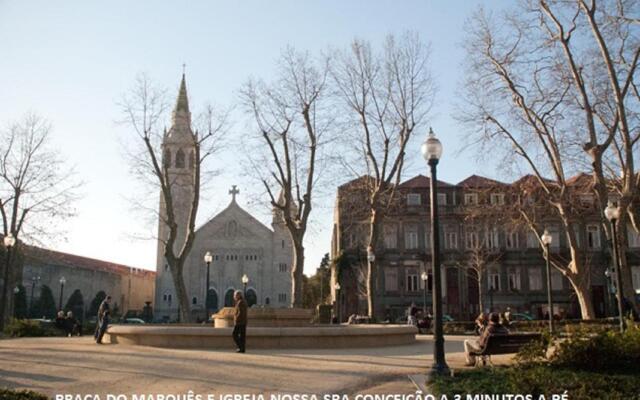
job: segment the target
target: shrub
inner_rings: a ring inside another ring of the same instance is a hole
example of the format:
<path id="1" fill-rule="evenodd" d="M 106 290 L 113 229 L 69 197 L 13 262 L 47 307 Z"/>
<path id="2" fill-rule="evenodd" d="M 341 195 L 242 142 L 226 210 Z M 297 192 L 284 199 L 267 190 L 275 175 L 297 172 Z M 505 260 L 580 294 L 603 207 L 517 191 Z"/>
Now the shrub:
<path id="1" fill-rule="evenodd" d="M 36 300 L 32 306 L 31 313 L 32 318 L 43 318 L 41 317 L 52 319 L 56 317 L 57 311 L 55 301 L 50 287 L 46 285 L 42 285 L 40 292 L 40 296 L 37 301 Z"/>
<path id="2" fill-rule="evenodd" d="M 45 331 L 41 324 L 37 321 L 21 319 L 12 319 L 9 324 L 5 328 L 5 333 L 12 337 L 36 337 L 45 336 Z"/>
<path id="3" fill-rule="evenodd" d="M 532 341 L 523 346 L 516 355 L 515 358 L 516 363 L 521 366 L 525 366 L 542 363 L 542 362 L 547 361 L 547 353 L 549 346 L 553 339 L 547 330 L 542 333 L 541 339 Z"/>
<path id="4" fill-rule="evenodd" d="M 47 396 L 36 392 L 25 390 L 19 390 L 19 391 L 7 389 L 0 389 L 0 399 L 7 400 L 48 400 Z"/>
<path id="5" fill-rule="evenodd" d="M 450 322 L 445 322 L 443 325 L 443 329 L 445 334 L 463 334 L 473 332 L 475 327 L 475 322 L 471 321 L 454 321 Z"/>
<path id="6" fill-rule="evenodd" d="M 596 334 L 588 334 L 584 332 L 579 332 L 571 336 L 567 340 L 559 342 L 557 348 L 550 361 L 554 365 L 568 367 L 590 371 L 630 370 L 640 364 L 640 328 L 631 325 L 624 333 L 613 331 L 603 332 Z"/>
<path id="7" fill-rule="evenodd" d="M 83 319 L 83 315 L 84 303 L 83 296 L 80 290 L 76 289 L 71 295 L 68 300 L 64 308 L 65 312 L 71 311 L 77 319 Z"/>
<path id="8" fill-rule="evenodd" d="M 53 323 L 34 320 L 22 319 L 12 319 L 9 324 L 5 328 L 5 333 L 12 337 L 34 337 L 55 336 L 59 336 L 63 334 L 63 331 L 55 327 Z"/>
<path id="9" fill-rule="evenodd" d="M 614 375 L 572 370 L 568 368 L 562 368 L 539 364 L 525 367 L 498 367 L 491 369 L 484 369 L 463 370 L 454 377 L 444 376 L 436 376 L 432 384 L 432 388 L 437 399 L 441 394 L 447 394 L 451 400 L 453 395 L 465 395 L 469 394 L 473 396 L 482 395 L 512 394 L 531 395 L 535 400 L 543 393 L 548 400 L 552 394 L 560 394 L 566 391 L 570 400 L 585 400 L 602 399 L 617 400 L 637 398 L 638 391 L 637 387 L 638 373 Z"/>

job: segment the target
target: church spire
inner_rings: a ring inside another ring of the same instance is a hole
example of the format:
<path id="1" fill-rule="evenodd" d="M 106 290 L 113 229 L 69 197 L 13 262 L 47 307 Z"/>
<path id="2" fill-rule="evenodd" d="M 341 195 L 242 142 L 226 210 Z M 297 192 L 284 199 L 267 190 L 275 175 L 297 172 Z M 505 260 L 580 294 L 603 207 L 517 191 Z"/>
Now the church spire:
<path id="1" fill-rule="evenodd" d="M 186 75 L 183 69 L 183 72 L 175 107 L 172 114 L 173 126 L 171 131 L 177 130 L 183 132 L 188 132 L 191 136 L 191 112 L 190 114 L 186 83 Z"/>
<path id="2" fill-rule="evenodd" d="M 189 113 L 189 108 L 187 92 L 186 86 L 186 82 L 185 73 L 183 72 L 177 100 L 174 112 L 183 111 Z"/>

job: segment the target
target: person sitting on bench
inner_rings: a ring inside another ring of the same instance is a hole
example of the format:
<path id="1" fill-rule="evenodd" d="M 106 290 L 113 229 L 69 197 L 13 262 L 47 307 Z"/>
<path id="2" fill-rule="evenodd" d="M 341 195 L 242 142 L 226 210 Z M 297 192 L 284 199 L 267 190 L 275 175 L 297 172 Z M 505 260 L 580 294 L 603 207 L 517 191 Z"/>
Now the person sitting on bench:
<path id="1" fill-rule="evenodd" d="M 499 335 L 505 335 L 510 332 L 504 326 L 500 324 L 500 317 L 498 313 L 491 313 L 489 316 L 489 323 L 482 333 L 478 340 L 465 340 L 464 343 L 466 366 L 474 366 L 476 363 L 475 355 L 471 353 L 481 351 L 487 343 L 490 336 Z"/>

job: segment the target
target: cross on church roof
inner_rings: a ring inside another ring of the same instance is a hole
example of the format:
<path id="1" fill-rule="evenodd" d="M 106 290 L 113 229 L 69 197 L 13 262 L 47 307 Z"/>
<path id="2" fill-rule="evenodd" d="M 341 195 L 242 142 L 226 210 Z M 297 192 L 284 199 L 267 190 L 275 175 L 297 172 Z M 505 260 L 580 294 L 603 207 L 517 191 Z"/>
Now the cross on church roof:
<path id="1" fill-rule="evenodd" d="M 183 70 L 183 75 L 185 74 L 186 70 L 186 63 L 184 63 L 182 64 Z"/>
<path id="2" fill-rule="evenodd" d="M 233 195 L 232 196 L 232 202 L 235 202 L 236 200 L 236 195 L 240 192 L 236 185 L 233 185 L 231 190 L 229 190 L 229 194 Z"/>

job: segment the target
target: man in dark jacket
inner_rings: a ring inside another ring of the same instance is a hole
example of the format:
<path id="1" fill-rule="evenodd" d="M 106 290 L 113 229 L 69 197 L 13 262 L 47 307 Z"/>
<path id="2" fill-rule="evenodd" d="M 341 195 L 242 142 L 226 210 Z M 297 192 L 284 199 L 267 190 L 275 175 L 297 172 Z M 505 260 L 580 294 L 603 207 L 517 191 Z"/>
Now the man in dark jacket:
<path id="1" fill-rule="evenodd" d="M 506 335 L 510 332 L 500 323 L 500 315 L 497 313 L 491 313 L 489 316 L 489 322 L 487 327 L 482 332 L 478 340 L 465 340 L 464 343 L 466 365 L 471 366 L 475 365 L 475 356 L 470 353 L 474 352 L 481 351 L 486 345 L 490 336 L 501 335 Z"/>
<path id="2" fill-rule="evenodd" d="M 102 340 L 103 336 L 107 329 L 109 323 L 110 313 L 110 306 L 111 296 L 107 296 L 104 301 L 100 305 L 98 311 L 98 322 L 94 336 L 97 344 L 102 344 Z"/>
<path id="3" fill-rule="evenodd" d="M 235 305 L 234 320 L 233 339 L 236 344 L 237 348 L 236 352 L 241 353 L 245 352 L 246 335 L 247 317 L 247 304 L 244 299 L 242 292 L 236 291 L 234 295 Z"/>

